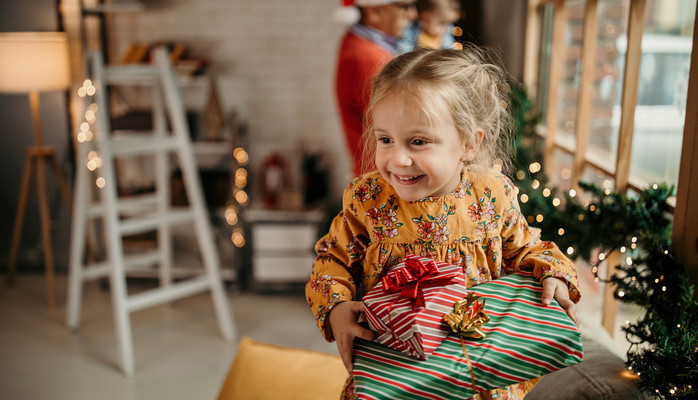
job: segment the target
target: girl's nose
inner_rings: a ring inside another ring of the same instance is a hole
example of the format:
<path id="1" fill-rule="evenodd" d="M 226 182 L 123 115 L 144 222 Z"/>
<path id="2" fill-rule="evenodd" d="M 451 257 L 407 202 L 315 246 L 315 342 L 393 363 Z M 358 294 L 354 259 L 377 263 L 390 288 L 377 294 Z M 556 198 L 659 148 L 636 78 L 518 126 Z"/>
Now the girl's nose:
<path id="1" fill-rule="evenodd" d="M 395 166 L 402 167 L 408 166 L 412 165 L 412 161 L 411 154 L 405 149 L 396 149 L 392 155 L 391 161 Z"/>

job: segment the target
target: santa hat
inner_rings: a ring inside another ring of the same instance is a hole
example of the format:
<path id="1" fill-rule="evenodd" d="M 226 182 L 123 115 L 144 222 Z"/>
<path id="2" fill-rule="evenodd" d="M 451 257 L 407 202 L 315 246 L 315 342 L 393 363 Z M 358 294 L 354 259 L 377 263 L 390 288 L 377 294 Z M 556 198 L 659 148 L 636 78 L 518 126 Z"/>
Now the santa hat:
<path id="1" fill-rule="evenodd" d="M 336 21 L 346 25 L 350 25 L 358 22 L 360 18 L 360 14 L 357 7 L 364 7 L 385 5 L 397 2 L 399 0 L 342 0 L 342 7 L 336 10 L 334 17 Z"/>

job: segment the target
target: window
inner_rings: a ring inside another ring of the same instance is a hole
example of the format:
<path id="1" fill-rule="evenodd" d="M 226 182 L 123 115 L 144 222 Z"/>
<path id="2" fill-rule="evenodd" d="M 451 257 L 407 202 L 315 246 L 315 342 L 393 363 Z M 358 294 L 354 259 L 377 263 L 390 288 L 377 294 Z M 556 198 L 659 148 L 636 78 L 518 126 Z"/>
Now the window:
<path id="1" fill-rule="evenodd" d="M 696 100 L 687 101 L 689 78 L 698 68 L 690 64 L 697 58 L 692 54 L 697 0 L 529 0 L 529 5 L 524 76 L 530 93 L 536 93 L 537 103 L 544 116 L 545 129 L 540 130 L 545 142 L 544 164 L 551 181 L 562 188 L 573 187 L 580 180 L 595 182 L 607 188 L 623 191 L 641 191 L 657 181 L 678 185 L 674 235 L 676 243 L 678 231 L 688 259 L 695 258 L 693 246 L 697 230 L 685 227 L 696 218 L 696 212 L 686 205 L 690 196 L 697 196 L 694 189 L 689 193 L 687 183 L 696 178 L 690 167 L 696 165 L 695 141 L 696 129 Z M 606 288 L 603 325 L 611 332 L 615 316 L 612 293 Z M 686 165 L 680 179 L 680 164 Z M 682 148 L 687 142 L 690 146 L 682 153 Z"/>

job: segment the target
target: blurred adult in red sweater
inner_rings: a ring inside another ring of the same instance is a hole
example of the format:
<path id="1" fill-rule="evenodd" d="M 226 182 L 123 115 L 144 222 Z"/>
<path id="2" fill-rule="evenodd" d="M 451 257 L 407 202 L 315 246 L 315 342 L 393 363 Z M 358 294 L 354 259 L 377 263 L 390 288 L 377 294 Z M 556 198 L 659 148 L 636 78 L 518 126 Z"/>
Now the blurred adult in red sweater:
<path id="1" fill-rule="evenodd" d="M 391 59 L 396 55 L 399 38 L 408 23 L 416 18 L 416 11 L 413 0 L 407 1 L 383 0 L 344 0 L 340 18 L 347 22 L 353 18 L 359 20 L 349 27 L 340 43 L 336 74 L 336 94 L 347 146 L 349 153 L 352 158 L 354 175 L 357 176 L 366 171 L 362 166 L 362 147 L 361 138 L 363 130 L 363 117 L 368 102 L 373 76 Z"/>

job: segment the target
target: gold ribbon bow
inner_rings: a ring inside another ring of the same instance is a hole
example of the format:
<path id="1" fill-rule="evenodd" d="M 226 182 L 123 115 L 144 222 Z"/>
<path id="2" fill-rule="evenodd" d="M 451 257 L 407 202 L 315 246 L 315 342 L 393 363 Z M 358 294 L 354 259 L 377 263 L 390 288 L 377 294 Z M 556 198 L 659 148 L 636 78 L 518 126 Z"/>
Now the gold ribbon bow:
<path id="1" fill-rule="evenodd" d="M 468 293 L 466 297 L 454 303 L 454 313 L 444 314 L 443 318 L 451 328 L 454 333 L 458 333 L 470 374 L 473 392 L 476 386 L 473 368 L 465 346 L 464 337 L 468 337 L 480 339 L 484 339 L 486 335 L 480 328 L 491 320 L 484 309 L 486 298 L 480 302 L 478 296 L 473 293 Z"/>

